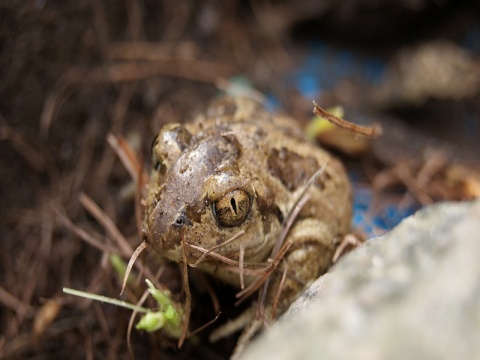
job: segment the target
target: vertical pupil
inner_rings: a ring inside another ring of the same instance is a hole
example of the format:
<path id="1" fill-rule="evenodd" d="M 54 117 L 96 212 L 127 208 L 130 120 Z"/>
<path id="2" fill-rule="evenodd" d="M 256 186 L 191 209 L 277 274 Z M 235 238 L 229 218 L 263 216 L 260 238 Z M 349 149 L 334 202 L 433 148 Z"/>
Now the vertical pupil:
<path id="1" fill-rule="evenodd" d="M 232 197 L 230 201 L 230 203 L 235 214 L 237 214 L 237 210 L 235 198 Z"/>

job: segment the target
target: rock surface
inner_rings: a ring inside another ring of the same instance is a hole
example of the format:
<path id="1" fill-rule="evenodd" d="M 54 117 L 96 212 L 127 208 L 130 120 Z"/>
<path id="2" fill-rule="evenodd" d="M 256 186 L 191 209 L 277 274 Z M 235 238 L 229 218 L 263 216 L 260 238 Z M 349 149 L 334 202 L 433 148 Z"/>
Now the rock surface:
<path id="1" fill-rule="evenodd" d="M 317 280 L 292 306 L 277 324 L 257 338 L 242 354 L 241 359 L 469 359 L 480 359 L 480 201 L 464 203 L 443 203 L 426 208 L 406 219 L 386 236 L 369 240 L 366 244 L 347 255 L 333 267 L 329 274 Z"/>

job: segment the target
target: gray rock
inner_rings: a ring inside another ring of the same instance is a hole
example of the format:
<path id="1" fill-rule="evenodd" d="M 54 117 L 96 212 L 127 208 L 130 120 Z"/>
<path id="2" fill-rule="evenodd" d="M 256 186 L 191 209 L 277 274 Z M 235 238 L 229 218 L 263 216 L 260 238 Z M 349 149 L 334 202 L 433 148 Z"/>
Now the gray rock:
<path id="1" fill-rule="evenodd" d="M 327 275 L 317 280 L 292 306 L 279 322 L 252 342 L 242 355 L 241 359 L 459 359 L 480 359 L 480 201 L 464 203 L 444 203 L 425 208 L 406 220 L 385 236 L 369 240 L 366 244 L 342 258 Z"/>

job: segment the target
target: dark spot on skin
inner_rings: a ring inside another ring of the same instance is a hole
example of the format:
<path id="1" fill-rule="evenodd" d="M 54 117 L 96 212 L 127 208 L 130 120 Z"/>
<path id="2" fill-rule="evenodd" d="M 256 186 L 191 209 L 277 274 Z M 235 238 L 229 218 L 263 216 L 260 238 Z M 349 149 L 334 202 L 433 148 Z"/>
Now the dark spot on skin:
<path id="1" fill-rule="evenodd" d="M 261 128 L 260 127 L 255 130 L 254 137 L 257 141 L 262 139 L 266 136 L 266 132 Z"/>
<path id="2" fill-rule="evenodd" d="M 199 146 L 203 146 L 203 151 L 205 155 L 203 157 L 207 170 L 203 178 L 220 171 L 224 172 L 228 170 L 233 172 L 238 169 L 237 162 L 241 152 L 241 147 L 235 135 L 231 134 L 231 129 L 224 126 L 220 126 L 204 133 L 204 138 L 199 142 Z M 195 152 L 196 148 L 192 148 L 191 153 Z"/>
<path id="3" fill-rule="evenodd" d="M 259 210 L 262 215 L 273 214 L 277 218 L 279 223 L 282 224 L 284 218 L 283 214 L 279 208 L 275 203 L 273 197 L 264 198 L 257 196 L 256 200 Z M 269 233 L 271 225 L 269 221 L 264 221 L 264 233 Z"/>
<path id="4" fill-rule="evenodd" d="M 284 186 L 290 191 L 294 191 L 299 187 L 306 183 L 319 167 L 317 161 L 312 157 L 304 157 L 288 150 L 283 147 L 279 150 L 275 148 L 271 151 L 267 162 L 270 173 L 279 179 Z"/>
<path id="5" fill-rule="evenodd" d="M 314 184 L 319 190 L 324 190 L 326 186 L 325 184 L 330 182 L 331 180 L 331 176 L 328 172 L 328 167 L 317 179 Z"/>
<path id="6" fill-rule="evenodd" d="M 322 178 L 322 175 L 320 175 L 317 179 L 314 184 L 314 186 L 320 190 L 324 190 L 325 188 L 325 179 Z"/>
<path id="7" fill-rule="evenodd" d="M 232 154 L 235 159 L 236 160 L 241 154 L 241 147 L 236 136 L 233 134 L 225 134 L 227 135 L 222 135 L 225 140 L 225 147 L 221 150 L 230 154 Z"/>
<path id="8" fill-rule="evenodd" d="M 232 134 L 227 134 L 229 135 L 223 135 L 228 144 L 227 147 L 227 152 L 232 159 L 234 161 L 229 165 L 236 168 L 237 166 L 237 160 L 242 154 L 242 148 L 240 145 L 236 136 Z"/>
<path id="9" fill-rule="evenodd" d="M 205 214 L 206 210 L 206 205 L 203 203 L 199 203 L 191 206 L 187 206 L 185 210 L 186 215 L 190 221 L 190 223 L 199 223 L 201 220 L 202 215 Z"/>

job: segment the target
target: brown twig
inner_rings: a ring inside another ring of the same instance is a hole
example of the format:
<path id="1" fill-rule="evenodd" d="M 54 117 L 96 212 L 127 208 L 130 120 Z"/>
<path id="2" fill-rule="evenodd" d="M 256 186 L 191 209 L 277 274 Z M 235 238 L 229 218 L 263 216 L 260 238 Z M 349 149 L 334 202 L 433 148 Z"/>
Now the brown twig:
<path id="1" fill-rule="evenodd" d="M 204 252 L 200 257 L 194 264 L 190 264 L 191 267 L 197 267 L 204 259 L 207 255 L 209 255 L 215 250 L 235 240 L 244 234 L 246 232 L 243 230 L 241 230 L 233 236 L 224 242 L 214 246 Z M 197 248 L 190 244 L 186 243 L 188 245 L 192 247 Z"/>
<path id="2" fill-rule="evenodd" d="M 188 271 L 188 267 L 186 251 L 186 247 L 185 234 L 183 234 L 182 239 L 183 273 L 183 279 L 185 294 L 185 306 L 184 310 L 182 332 L 180 337 L 178 341 L 178 348 L 181 348 L 184 342 L 188 332 L 189 323 L 190 319 L 191 307 L 191 296 L 189 284 Z"/>
<path id="3" fill-rule="evenodd" d="M 244 262 L 245 246 L 243 242 L 240 243 L 239 252 L 239 268 L 240 284 L 240 288 L 243 290 L 245 286 L 244 279 Z"/>
<path id="4" fill-rule="evenodd" d="M 317 116 L 325 119 L 329 121 L 340 128 L 348 130 L 355 134 L 359 136 L 363 136 L 369 138 L 375 138 L 379 136 L 383 133 L 382 127 L 378 124 L 374 124 L 371 126 L 363 126 L 356 124 L 350 122 L 340 118 L 322 109 L 315 101 L 313 102 L 314 106 L 313 113 Z"/>
<path id="5" fill-rule="evenodd" d="M 198 49 L 195 43 L 187 41 L 183 42 L 170 42 L 166 41 L 158 42 L 151 42 L 143 41 L 137 42 L 122 41 L 118 42 L 111 42 L 106 49 L 105 55 L 108 59 L 118 61 L 118 60 L 129 61 L 162 61 L 170 59 L 174 56 L 181 57 L 185 59 L 193 60 L 191 56 L 186 55 L 186 56 L 181 53 L 181 49 L 189 49 L 188 53 L 197 53 Z"/>
<path id="6" fill-rule="evenodd" d="M 219 254 L 209 250 L 193 244 L 187 243 L 185 243 L 185 245 L 190 247 L 203 253 L 208 253 L 209 256 L 213 258 L 221 261 L 225 263 L 226 264 L 233 266 L 238 266 L 239 262 L 228 258 Z M 196 263 L 192 264 L 189 264 L 190 266 L 195 267 Z"/>
<path id="7" fill-rule="evenodd" d="M 59 209 L 55 208 L 54 207 L 54 211 L 60 223 L 84 241 L 91 246 L 100 250 L 103 252 L 115 253 L 119 250 L 103 243 L 92 235 L 86 232 L 86 231 L 72 223 L 68 217 L 61 213 Z"/>
<path id="8" fill-rule="evenodd" d="M 7 291 L 4 288 L 0 287 L 0 301 L 4 306 L 9 308 L 16 312 L 24 313 L 28 315 L 32 315 L 34 311 L 33 307 L 27 303 L 25 303 L 18 299 Z"/>
<path id="9" fill-rule="evenodd" d="M 362 241 L 358 239 L 355 235 L 351 234 L 347 234 L 342 240 L 340 244 L 336 250 L 332 259 L 332 263 L 336 263 L 339 258 L 344 254 L 348 246 L 359 247 L 362 243 Z"/>
<path id="10" fill-rule="evenodd" d="M 202 325 L 191 332 L 189 332 L 188 337 L 192 337 L 194 336 L 212 324 L 217 321 L 222 312 L 218 311 L 213 319 Z"/>
<path id="11" fill-rule="evenodd" d="M 223 268 L 223 269 L 234 272 L 240 273 L 240 261 L 234 260 L 199 246 L 188 243 L 186 245 L 205 254 L 206 252 L 211 257 L 224 263 L 228 265 Z M 255 276 L 267 272 L 270 265 L 269 263 L 243 263 L 243 267 L 242 271 L 247 275 Z M 188 265 L 194 267 L 195 264 L 190 264 Z M 252 269 L 259 267 L 261 269 Z"/>
<path id="12" fill-rule="evenodd" d="M 247 298 L 254 293 L 257 289 L 261 287 L 277 267 L 280 262 L 292 244 L 291 239 L 283 245 L 275 259 L 273 259 L 266 270 L 264 274 L 260 276 L 246 288 L 235 295 L 239 299 L 236 303 L 236 305 L 240 304 Z"/>
<path id="13" fill-rule="evenodd" d="M 198 278 L 201 283 L 203 289 L 204 288 L 208 294 L 212 302 L 212 306 L 214 310 L 215 314 L 220 312 L 220 305 L 218 297 L 215 292 L 215 290 L 212 286 L 209 280 L 203 272 L 196 272 L 195 274 L 197 280 Z"/>
<path id="14" fill-rule="evenodd" d="M 307 201 L 309 200 L 308 191 L 313 184 L 318 178 L 325 170 L 328 165 L 327 161 L 323 166 L 314 173 L 305 185 L 302 192 L 299 196 L 282 225 L 283 229 L 281 234 L 277 242 L 272 250 L 271 258 L 275 258 L 278 252 L 286 238 L 293 224 L 299 213 Z"/>
<path id="15" fill-rule="evenodd" d="M 142 176 L 146 174 L 143 167 L 143 161 L 138 171 L 138 177 L 143 180 L 136 183 L 135 195 L 134 204 L 135 218 L 137 229 L 139 239 L 142 239 L 143 231 L 143 217 L 142 204 L 143 194 L 146 189 L 146 185 L 148 181 L 148 177 Z"/>
<path id="16" fill-rule="evenodd" d="M 33 169 L 37 171 L 42 171 L 46 168 L 44 158 L 40 154 L 38 150 L 27 142 L 21 134 L 13 128 L 9 126 L 0 126 L 0 140 L 9 140 L 14 148 L 20 153 Z"/>
<path id="17" fill-rule="evenodd" d="M 215 250 L 233 241 L 238 238 L 246 232 L 242 230 L 236 234 L 229 239 L 222 243 L 214 246 L 203 253 L 199 259 L 194 263 L 189 266 L 196 267 L 203 261 L 206 256 L 210 254 Z M 240 241 L 239 248 L 239 258 L 238 265 L 240 281 L 241 289 L 245 288 L 244 287 L 244 254 L 245 250 L 244 243 Z"/>
<path id="18" fill-rule="evenodd" d="M 107 141 L 114 151 L 133 180 L 137 183 L 146 183 L 147 175 L 148 174 L 142 173 L 143 167 L 139 161 L 134 151 L 126 140 L 121 136 L 115 136 L 110 133 L 107 136 Z"/>
<path id="19" fill-rule="evenodd" d="M 133 351 L 133 348 L 131 342 L 131 333 L 136 315 L 138 314 L 138 310 L 134 310 L 131 315 L 129 320 L 127 332 L 127 345 L 131 360 L 135 358 Z M 148 290 L 145 290 L 138 302 L 137 301 L 136 305 L 141 307 L 150 294 Z"/>
<path id="20" fill-rule="evenodd" d="M 126 239 L 113 222 L 108 216 L 90 197 L 83 193 L 79 194 L 79 201 L 95 218 L 106 230 L 108 234 L 112 237 L 112 240 L 116 242 L 122 252 L 122 254 L 128 256 L 133 252 L 133 249 Z"/>
<path id="21" fill-rule="evenodd" d="M 274 301 L 272 309 L 272 319 L 275 319 L 278 305 L 283 288 L 286 279 L 287 271 L 287 267 L 285 266 L 280 283 L 279 284 L 274 300 Z"/>

